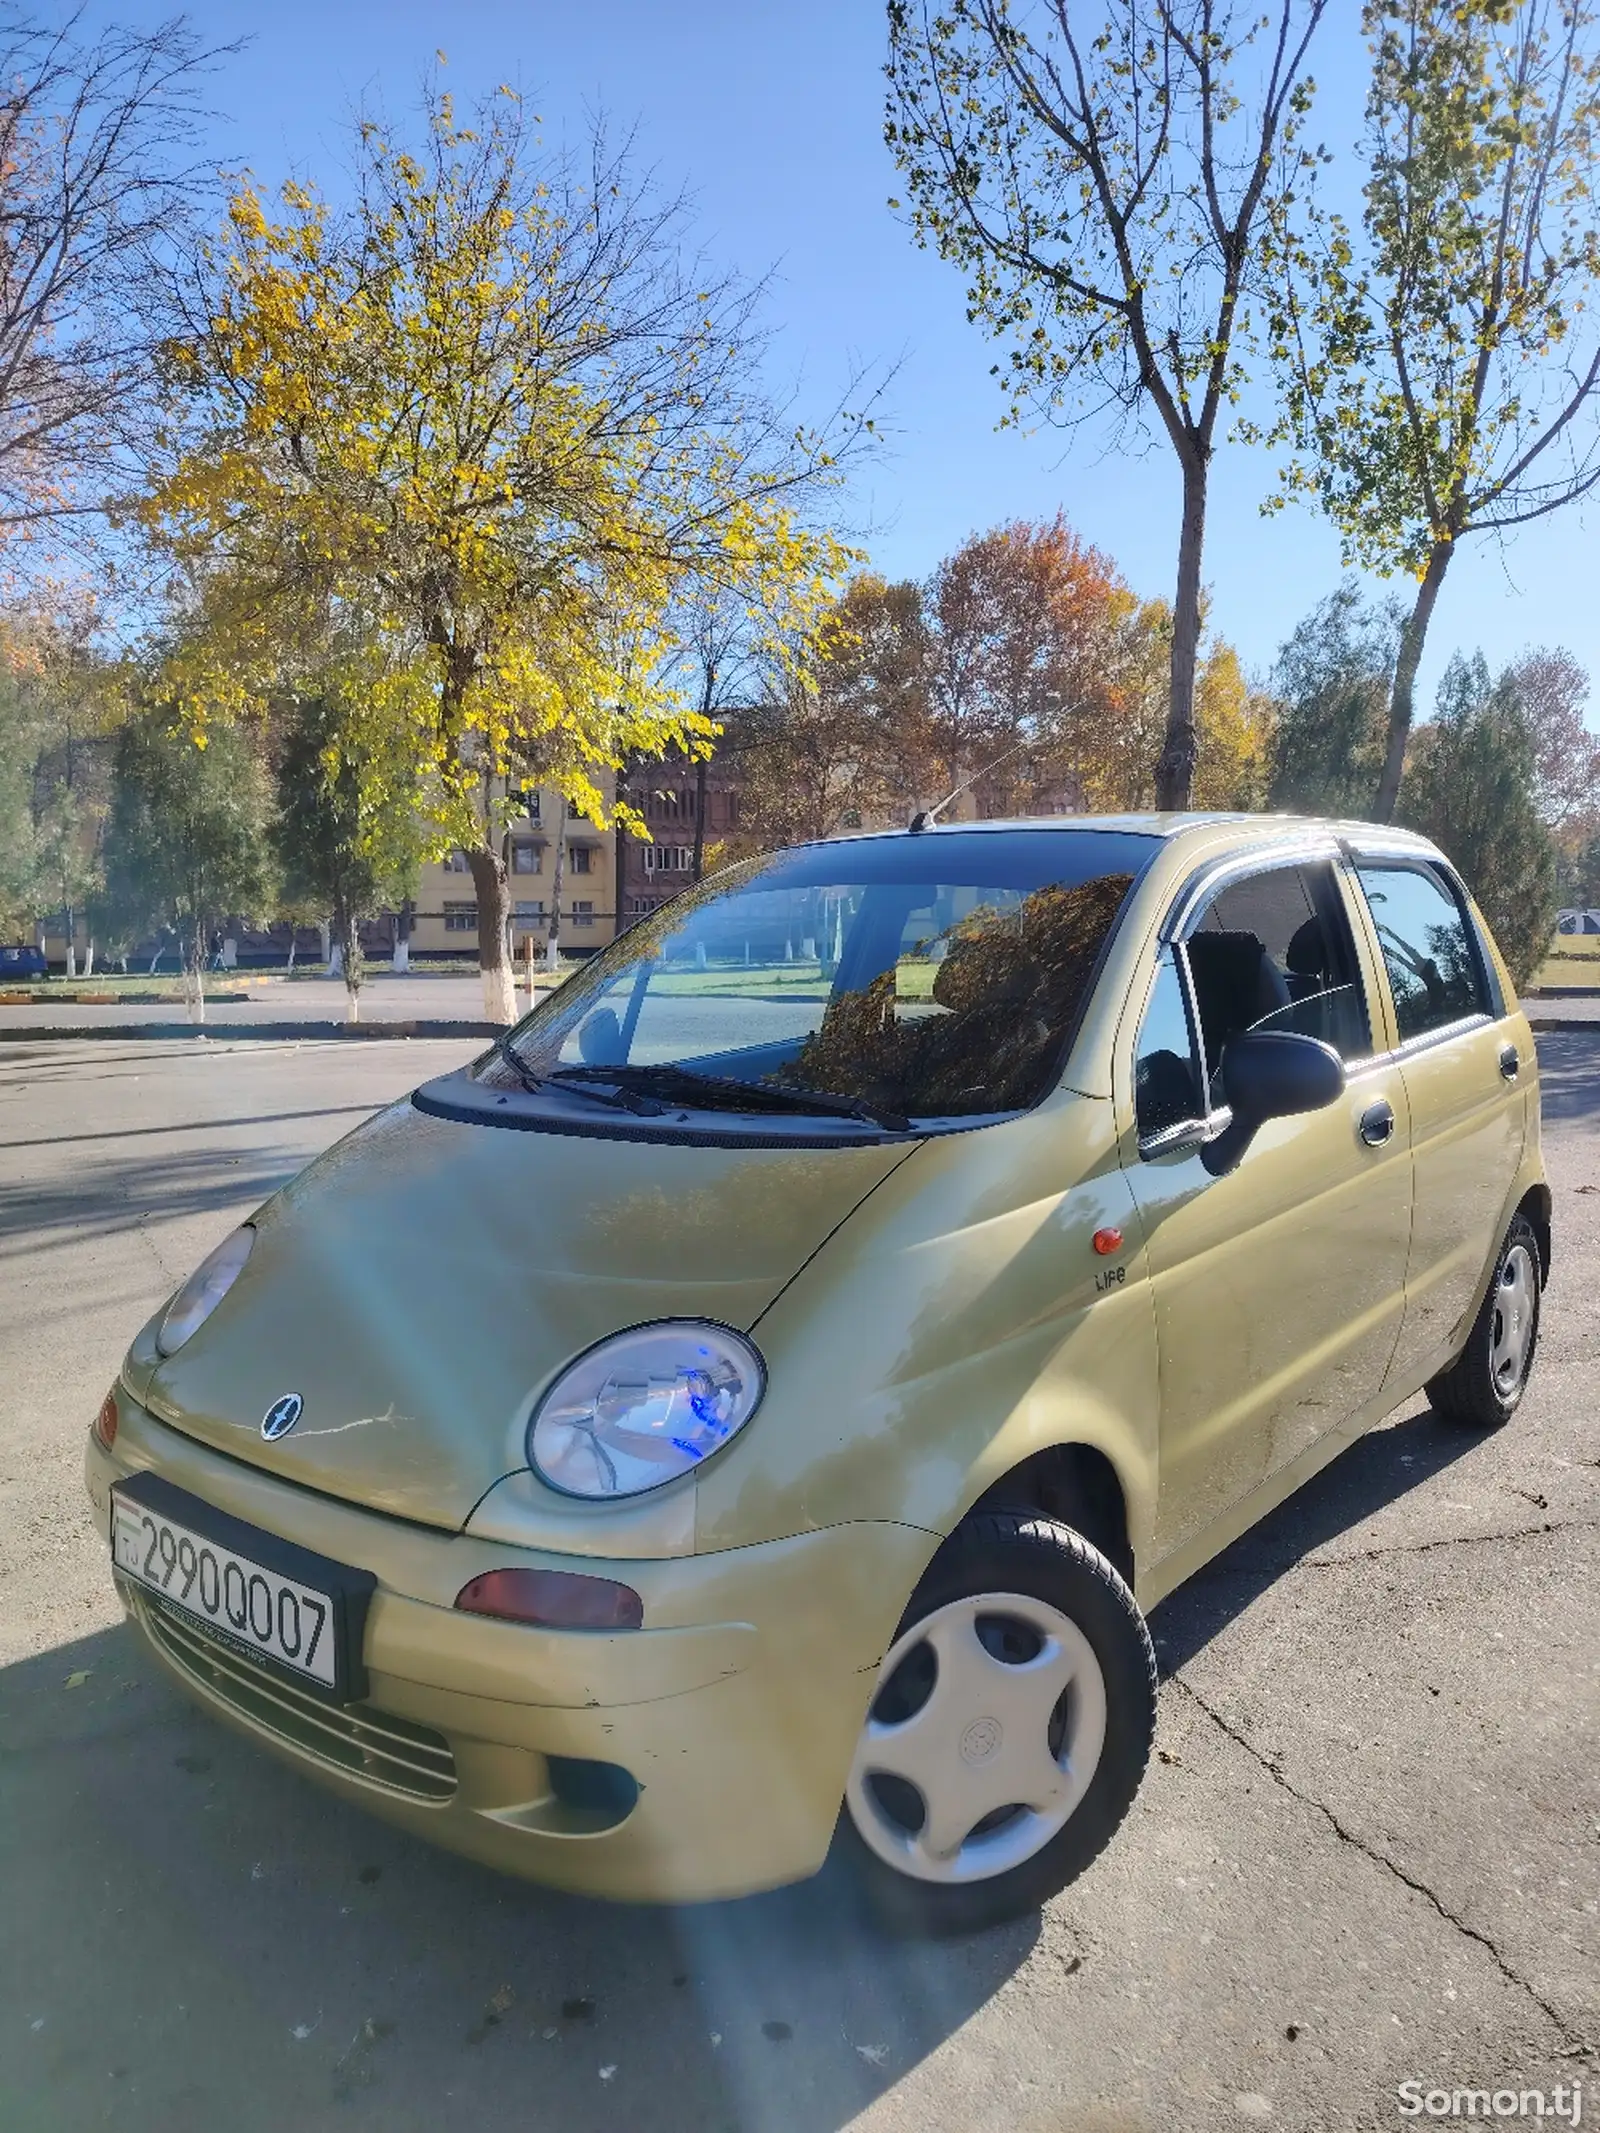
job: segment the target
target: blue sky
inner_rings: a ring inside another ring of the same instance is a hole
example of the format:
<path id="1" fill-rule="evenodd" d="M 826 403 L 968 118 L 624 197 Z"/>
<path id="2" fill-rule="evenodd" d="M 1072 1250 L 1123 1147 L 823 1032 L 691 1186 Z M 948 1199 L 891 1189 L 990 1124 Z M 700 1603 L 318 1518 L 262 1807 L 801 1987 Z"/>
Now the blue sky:
<path id="1" fill-rule="evenodd" d="M 342 119 L 363 99 L 404 109 L 437 48 L 447 53 L 446 83 L 463 99 L 508 79 L 522 89 L 552 135 L 581 130 L 596 107 L 620 126 L 636 123 L 641 149 L 668 187 L 688 187 L 698 202 L 700 235 L 713 255 L 754 275 L 774 266 L 775 364 L 822 400 L 855 360 L 901 362 L 891 399 L 891 448 L 861 485 L 875 564 L 892 575 L 922 575 L 969 532 L 1008 518 L 1065 512 L 1083 534 L 1110 553 L 1139 593 L 1170 595 L 1177 526 L 1177 485 L 1165 450 L 1115 451 L 1091 435 L 996 433 L 1002 398 L 988 374 L 994 345 L 966 322 L 958 272 L 917 249 L 885 201 L 898 187 L 881 137 L 883 10 L 871 0 L 462 0 L 450 8 L 417 0 L 196 0 L 191 16 L 206 36 L 252 40 L 215 83 L 218 149 L 273 184 L 292 168 L 336 184 Z M 1600 502 L 1585 519 L 1570 513 L 1529 530 L 1502 553 L 1483 543 L 1458 557 L 1442 593 L 1423 676 L 1424 703 L 1452 647 L 1480 648 L 1497 665 L 1531 643 L 1564 643 L 1600 675 L 1600 597 L 1595 588 Z M 1303 507 L 1265 521 L 1257 508 L 1272 484 L 1273 456 L 1234 445 L 1216 460 L 1206 565 L 1214 625 L 1257 668 L 1340 573 L 1337 540 Z M 1336 0 L 1314 71 L 1324 91 L 1318 130 L 1337 146 L 1358 117 L 1365 69 L 1350 0 Z"/>

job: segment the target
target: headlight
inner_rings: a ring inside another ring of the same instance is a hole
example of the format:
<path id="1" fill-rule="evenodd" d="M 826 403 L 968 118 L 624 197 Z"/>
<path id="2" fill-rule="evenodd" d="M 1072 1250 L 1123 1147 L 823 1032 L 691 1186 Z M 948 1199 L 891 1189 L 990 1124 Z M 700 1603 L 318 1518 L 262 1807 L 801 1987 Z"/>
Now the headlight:
<path id="1" fill-rule="evenodd" d="M 568 1368 L 535 1407 L 528 1426 L 527 1445 L 531 1466 L 554 1488 L 585 1499 L 634 1496 L 675 1479 L 721 1447 L 751 1418 L 765 1390 L 765 1369 L 758 1350 L 739 1334 L 707 1322 L 680 1319 L 636 1328 L 601 1342 Z"/>
<path id="2" fill-rule="evenodd" d="M 157 1347 L 163 1355 L 170 1356 L 192 1336 L 225 1296 L 244 1267 L 254 1241 L 254 1229 L 246 1225 L 232 1232 L 195 1270 L 172 1299 L 157 1334 Z"/>

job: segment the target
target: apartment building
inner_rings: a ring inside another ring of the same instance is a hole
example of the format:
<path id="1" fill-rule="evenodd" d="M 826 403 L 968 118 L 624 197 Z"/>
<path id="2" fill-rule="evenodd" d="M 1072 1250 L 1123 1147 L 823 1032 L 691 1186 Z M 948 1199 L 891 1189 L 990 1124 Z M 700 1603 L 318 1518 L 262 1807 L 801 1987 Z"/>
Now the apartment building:
<path id="1" fill-rule="evenodd" d="M 508 838 L 508 890 L 511 902 L 513 945 L 519 955 L 530 938 L 541 946 L 548 936 L 559 852 L 565 846 L 560 893 L 560 945 L 564 954 L 580 956 L 606 945 L 617 932 L 616 856 L 614 835 L 583 815 L 556 789 L 544 786 L 529 796 L 526 812 L 511 823 Z M 410 945 L 414 957 L 477 959 L 479 914 L 473 879 L 463 852 L 455 851 L 421 868 Z M 609 805 L 613 783 L 607 773 L 598 781 Z"/>
<path id="2" fill-rule="evenodd" d="M 737 832 L 740 823 L 737 773 L 730 761 L 714 759 L 702 765 L 675 752 L 663 759 L 633 763 L 624 775 L 622 793 L 645 818 L 651 841 L 617 834 L 622 927 L 660 906 L 692 883 L 698 830 L 702 850 L 714 856 L 716 847 Z"/>

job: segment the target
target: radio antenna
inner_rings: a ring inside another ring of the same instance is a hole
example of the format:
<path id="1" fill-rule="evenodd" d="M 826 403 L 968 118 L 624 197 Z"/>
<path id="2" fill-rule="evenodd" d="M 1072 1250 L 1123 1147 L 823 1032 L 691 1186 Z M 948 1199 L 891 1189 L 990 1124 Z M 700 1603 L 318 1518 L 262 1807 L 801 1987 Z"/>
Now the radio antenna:
<path id="1" fill-rule="evenodd" d="M 1032 745 L 1035 736 L 1025 736 L 988 763 L 979 768 L 933 808 L 916 811 L 908 826 L 908 833 L 920 833 L 933 827 L 942 813 L 981 779 L 989 775 L 1013 756 Z M 1069 707 L 1074 711 L 1084 707 L 1080 704 Z"/>

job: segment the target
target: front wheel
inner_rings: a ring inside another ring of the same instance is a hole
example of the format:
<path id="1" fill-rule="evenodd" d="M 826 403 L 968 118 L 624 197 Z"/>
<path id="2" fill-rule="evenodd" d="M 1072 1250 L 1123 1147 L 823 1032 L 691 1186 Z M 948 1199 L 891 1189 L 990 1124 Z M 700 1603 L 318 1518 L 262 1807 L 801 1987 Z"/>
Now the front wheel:
<path id="1" fill-rule="evenodd" d="M 1537 1235 L 1525 1216 L 1518 1213 L 1507 1230 L 1489 1287 L 1469 1338 L 1457 1361 L 1426 1386 L 1430 1405 L 1444 1419 L 1484 1430 L 1504 1425 L 1519 1404 L 1531 1371 L 1539 1334 L 1541 1299 L 1541 1259 Z"/>
<path id="2" fill-rule="evenodd" d="M 919 1586 L 883 1663 L 847 1785 L 842 1837 L 876 1911 L 893 1925 L 927 1932 L 965 1932 L 1038 1907 L 1084 1870 L 1109 1842 L 1138 1789 L 1148 1759 L 1154 1723 L 1156 1672 L 1150 1637 L 1133 1596 L 1108 1560 L 1073 1530 L 1044 1517 L 999 1513 L 972 1518 L 948 1540 Z"/>

